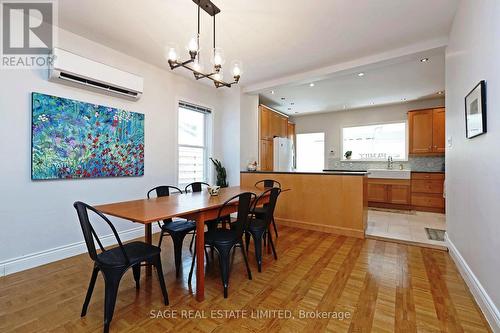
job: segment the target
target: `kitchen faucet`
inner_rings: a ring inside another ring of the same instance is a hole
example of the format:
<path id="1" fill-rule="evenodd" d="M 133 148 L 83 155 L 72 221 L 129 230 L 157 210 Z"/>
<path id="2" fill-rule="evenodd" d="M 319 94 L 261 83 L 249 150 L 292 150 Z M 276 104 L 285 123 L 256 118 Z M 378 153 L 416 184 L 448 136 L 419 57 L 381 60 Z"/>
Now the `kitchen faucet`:
<path id="1" fill-rule="evenodd" d="M 393 169 L 393 160 L 392 156 L 389 156 L 388 159 L 388 163 L 387 168 L 389 169 Z"/>

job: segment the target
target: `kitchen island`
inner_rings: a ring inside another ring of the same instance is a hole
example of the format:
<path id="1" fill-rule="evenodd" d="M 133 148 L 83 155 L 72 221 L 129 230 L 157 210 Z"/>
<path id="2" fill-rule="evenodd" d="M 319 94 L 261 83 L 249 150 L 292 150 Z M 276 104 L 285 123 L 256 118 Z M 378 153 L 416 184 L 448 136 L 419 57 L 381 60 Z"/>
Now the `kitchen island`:
<path id="1" fill-rule="evenodd" d="M 241 186 L 253 186 L 258 181 L 265 179 L 272 179 L 280 182 L 283 188 L 290 189 L 280 195 L 274 216 L 278 225 L 282 225 L 360 238 L 364 238 L 367 222 L 367 210 L 368 206 L 367 193 L 367 172 L 360 171 L 356 172 L 348 171 L 322 172 L 305 172 L 241 171 L 240 176 Z"/>

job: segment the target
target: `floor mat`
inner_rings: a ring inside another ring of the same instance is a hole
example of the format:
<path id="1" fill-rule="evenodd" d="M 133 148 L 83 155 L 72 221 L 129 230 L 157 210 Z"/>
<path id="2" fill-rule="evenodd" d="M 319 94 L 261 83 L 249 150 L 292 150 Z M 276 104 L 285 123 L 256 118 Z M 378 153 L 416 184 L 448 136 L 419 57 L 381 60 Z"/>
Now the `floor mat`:
<path id="1" fill-rule="evenodd" d="M 427 234 L 428 239 L 438 241 L 443 241 L 444 243 L 445 230 L 429 228 L 426 227 L 425 229 Z"/>

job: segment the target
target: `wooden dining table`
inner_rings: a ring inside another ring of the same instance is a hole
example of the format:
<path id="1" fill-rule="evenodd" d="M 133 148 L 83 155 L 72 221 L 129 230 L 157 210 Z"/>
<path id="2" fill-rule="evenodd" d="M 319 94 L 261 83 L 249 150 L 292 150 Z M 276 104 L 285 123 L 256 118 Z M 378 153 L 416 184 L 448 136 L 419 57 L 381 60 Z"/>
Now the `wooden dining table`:
<path id="1" fill-rule="evenodd" d="M 193 193 L 173 194 L 169 196 L 112 203 L 94 206 L 94 208 L 105 214 L 125 219 L 134 222 L 144 224 L 145 230 L 145 242 L 152 245 L 152 223 L 166 219 L 177 217 L 188 219 L 196 222 L 196 299 L 200 302 L 204 300 L 204 235 L 205 221 L 215 219 L 221 206 L 230 198 L 242 192 L 250 192 L 254 193 L 258 196 L 263 193 L 265 189 L 261 189 L 254 187 L 248 187 L 232 186 L 234 187 L 221 188 L 218 196 L 210 196 L 207 191 Z M 221 216 L 236 212 L 238 208 L 238 203 L 236 200 L 233 204 L 228 206 L 221 212 Z M 146 265 L 146 276 L 151 278 L 152 272 L 152 266 Z M 267 195 L 260 199 L 258 205 L 263 204 L 268 202 L 269 196 Z"/>

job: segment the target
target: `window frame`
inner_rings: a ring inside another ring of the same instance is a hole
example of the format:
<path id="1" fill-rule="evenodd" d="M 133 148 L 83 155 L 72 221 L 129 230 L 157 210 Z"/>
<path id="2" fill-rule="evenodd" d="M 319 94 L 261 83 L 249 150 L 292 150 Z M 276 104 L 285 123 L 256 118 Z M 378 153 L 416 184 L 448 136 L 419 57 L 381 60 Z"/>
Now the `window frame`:
<path id="1" fill-rule="evenodd" d="M 214 111 L 213 107 L 197 102 L 192 102 L 184 98 L 177 98 L 175 104 L 176 111 L 175 113 L 176 117 L 175 122 L 175 161 L 176 159 L 175 168 L 175 183 L 179 186 L 185 186 L 189 184 L 179 183 L 179 147 L 198 148 L 204 148 L 204 156 L 203 169 L 204 177 L 203 182 L 211 183 L 212 179 L 212 169 L 209 163 L 209 157 L 212 153 L 213 141 L 213 121 Z M 191 105 L 205 110 L 205 111 L 192 110 L 195 112 L 199 112 L 204 114 L 204 146 L 181 144 L 179 142 L 179 125 L 181 104 Z"/>
<path id="2" fill-rule="evenodd" d="M 325 131 L 313 131 L 309 132 L 297 133 L 295 135 L 296 144 L 295 145 L 295 169 L 300 172 L 301 170 L 298 169 L 299 154 L 298 145 L 298 136 L 300 135 L 315 134 L 323 134 L 323 165 L 321 169 L 316 171 L 319 171 L 323 171 L 327 166 L 326 146 L 327 140 L 327 132 Z M 315 171 L 309 170 L 303 170 L 301 171 L 308 172 L 315 172 Z"/>
<path id="3" fill-rule="evenodd" d="M 346 159 L 344 155 L 344 141 L 343 132 L 344 128 L 348 128 L 370 126 L 382 125 L 395 124 L 400 124 L 405 123 L 405 154 L 404 159 L 394 159 L 394 161 L 401 162 L 409 162 L 409 127 L 407 118 L 401 120 L 386 121 L 380 122 L 368 123 L 348 125 L 341 125 L 340 130 L 340 149 L 339 153 L 341 162 L 354 162 L 352 163 L 361 162 L 385 162 L 385 160 L 375 159 L 368 159 L 358 160 Z"/>

